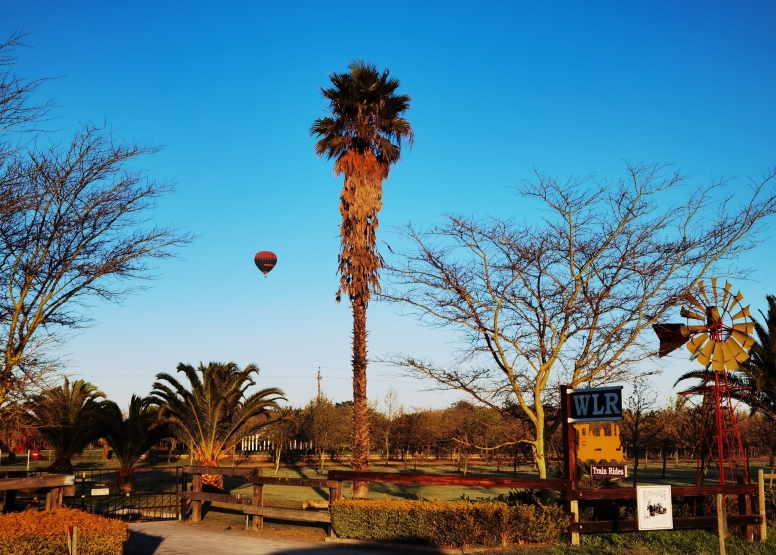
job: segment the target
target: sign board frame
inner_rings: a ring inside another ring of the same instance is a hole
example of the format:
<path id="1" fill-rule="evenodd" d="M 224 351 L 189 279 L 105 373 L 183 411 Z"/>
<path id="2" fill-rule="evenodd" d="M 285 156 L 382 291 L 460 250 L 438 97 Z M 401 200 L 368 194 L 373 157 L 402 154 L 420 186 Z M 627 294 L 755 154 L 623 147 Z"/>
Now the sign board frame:
<path id="1" fill-rule="evenodd" d="M 106 496 L 110 495 L 110 488 L 106 487 L 104 488 L 92 488 L 90 492 L 91 496 Z"/>
<path id="2" fill-rule="evenodd" d="M 673 529 L 673 523 L 671 489 L 671 485 L 661 485 L 657 486 L 637 486 L 637 508 L 638 530 L 650 530 Z"/>
<path id="3" fill-rule="evenodd" d="M 570 398 L 568 422 L 622 421 L 623 417 L 623 405 L 622 393 L 623 385 L 597 388 L 579 389 L 568 389 L 567 393 Z"/>

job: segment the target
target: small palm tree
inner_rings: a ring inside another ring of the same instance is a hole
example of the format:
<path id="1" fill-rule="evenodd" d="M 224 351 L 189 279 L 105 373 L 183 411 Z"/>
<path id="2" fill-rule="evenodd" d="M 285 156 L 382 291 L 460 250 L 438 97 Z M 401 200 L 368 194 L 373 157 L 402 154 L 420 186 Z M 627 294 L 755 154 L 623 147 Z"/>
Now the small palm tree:
<path id="1" fill-rule="evenodd" d="M 751 390 L 743 399 L 754 410 L 759 411 L 776 421 L 776 296 L 767 294 L 766 298 L 768 305 L 767 315 L 760 312 L 764 319 L 763 323 L 755 321 L 755 329 L 757 340 L 750 350 L 750 358 L 741 365 L 742 371 Z"/>
<path id="2" fill-rule="evenodd" d="M 89 443 L 98 439 L 100 435 L 99 424 L 103 419 L 109 405 L 105 399 L 105 394 L 90 383 L 83 380 L 70 381 L 65 377 L 63 385 L 45 390 L 34 401 L 30 406 L 30 415 L 33 426 L 54 452 L 55 461 L 50 465 L 49 471 L 55 473 L 73 473 L 71 458 L 82 453 Z"/>
<path id="3" fill-rule="evenodd" d="M 169 426 L 160 420 L 158 415 L 159 411 L 150 398 L 142 398 L 136 395 L 132 395 L 127 414 L 125 418 L 118 406 L 110 401 L 104 412 L 104 417 L 100 423 L 101 435 L 105 438 L 112 449 L 121 466 L 117 474 L 118 487 L 126 491 L 130 491 L 133 483 L 133 467 L 142 456 L 158 442 L 171 435 Z"/>
<path id="4" fill-rule="evenodd" d="M 200 363 L 198 368 L 181 363 L 176 369 L 188 379 L 188 388 L 166 372 L 157 374 L 150 400 L 159 406 L 159 416 L 169 423 L 172 434 L 190 448 L 193 459 L 203 466 L 219 466 L 219 459 L 245 437 L 256 433 L 270 422 L 271 411 L 279 409 L 278 400 L 285 400 L 284 393 L 278 388 L 263 389 L 248 395 L 247 389 L 256 384 L 252 377 L 259 374 L 259 368 L 251 363 L 242 370 L 233 362 L 224 364 L 211 362 L 206 367 Z M 223 490 L 223 477 L 204 474 L 202 483 L 218 490 Z"/>
<path id="5" fill-rule="evenodd" d="M 378 214 L 382 207 L 382 183 L 388 176 L 391 165 L 399 161 L 402 143 L 412 144 L 413 130 L 403 115 L 409 108 L 410 95 L 396 93 L 401 81 L 389 76 L 389 71 L 378 72 L 375 66 L 355 60 L 348 66 L 349 72 L 330 74 L 332 88 L 320 88 L 324 98 L 329 101 L 331 116 L 317 119 L 311 127 L 311 133 L 319 138 L 315 145 L 317 155 L 335 159 L 334 168 L 335 175 L 345 174 L 344 183 L 340 198 L 341 228 L 341 244 L 339 258 L 340 286 L 336 296 L 337 302 L 346 294 L 351 302 L 353 314 L 353 393 L 352 460 L 354 470 L 367 472 L 369 452 L 369 416 L 366 393 L 367 347 L 366 311 L 372 292 L 379 292 L 379 269 L 382 263 L 377 247 Z M 367 497 L 367 482 L 354 482 L 353 497 Z"/>

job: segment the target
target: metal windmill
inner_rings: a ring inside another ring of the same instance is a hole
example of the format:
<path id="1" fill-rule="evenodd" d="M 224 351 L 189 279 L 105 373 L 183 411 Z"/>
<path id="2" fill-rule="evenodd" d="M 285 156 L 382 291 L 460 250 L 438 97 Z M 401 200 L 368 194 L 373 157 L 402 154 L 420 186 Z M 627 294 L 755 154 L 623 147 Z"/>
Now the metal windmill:
<path id="1" fill-rule="evenodd" d="M 664 356 L 685 344 L 693 359 L 705 367 L 701 385 L 679 393 L 685 395 L 703 395 L 697 453 L 696 484 L 701 485 L 707 470 L 716 467 L 720 484 L 733 483 L 742 476 L 748 483 L 748 465 L 735 415 L 737 400 L 748 388 L 731 383 L 727 371 L 739 369 L 739 365 L 749 358 L 749 351 L 755 341 L 751 336 L 754 329 L 749 306 L 742 307 L 741 302 L 744 298 L 740 291 L 733 295 L 731 291 L 732 285 L 726 281 L 724 288 L 718 288 L 716 278 L 712 278 L 710 289 L 701 280 L 683 299 L 686 303 L 679 314 L 689 321 L 702 322 L 698 324 L 657 324 L 652 326 L 660 341 L 659 356 Z"/>

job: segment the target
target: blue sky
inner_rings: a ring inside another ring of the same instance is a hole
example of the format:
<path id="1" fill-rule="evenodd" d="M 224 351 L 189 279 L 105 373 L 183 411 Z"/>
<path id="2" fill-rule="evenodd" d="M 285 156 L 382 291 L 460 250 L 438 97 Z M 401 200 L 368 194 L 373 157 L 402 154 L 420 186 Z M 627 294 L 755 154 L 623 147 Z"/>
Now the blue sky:
<path id="1" fill-rule="evenodd" d="M 413 100 L 409 115 L 417 140 L 385 184 L 380 236 L 390 244 L 397 240 L 391 228 L 410 222 L 428 225 L 445 213 L 520 215 L 524 208 L 511 187 L 539 169 L 557 177 L 589 175 L 616 178 L 623 174 L 624 161 L 675 163 L 699 183 L 714 177 L 757 177 L 776 161 L 774 5 L 763 2 L 612 2 L 564 3 L 420 2 L 402 5 L 354 2 L 320 3 L 75 2 L 3 2 L 0 36 L 24 27 L 30 49 L 21 50 L 16 71 L 30 77 L 58 76 L 41 89 L 60 103 L 53 140 L 65 140 L 80 122 L 107 122 L 124 139 L 165 146 L 165 151 L 141 161 L 153 177 L 178 182 L 178 193 L 162 201 L 154 217 L 200 236 L 176 261 L 163 263 L 153 288 L 118 305 L 96 305 L 90 310 L 98 324 L 72 340 L 65 350 L 72 374 L 91 380 L 124 405 L 132 393 L 147 394 L 157 371 L 172 371 L 178 362 L 220 361 L 255 362 L 262 368 L 261 385 L 284 387 L 292 404 L 301 405 L 315 395 L 317 367 L 322 367 L 324 391 L 337 401 L 350 398 L 350 313 L 346 304 L 335 305 L 340 180 L 333 177 L 330 162 L 316 158 L 308 128 L 326 107 L 318 91 L 331 71 L 344 71 L 350 60 L 360 58 L 391 70 Z M 400 351 L 445 362 L 456 345 L 452 333 L 423 328 L 391 307 L 372 302 L 369 313 L 370 356 Z M 369 396 L 378 400 L 392 384 L 407 406 L 444 406 L 456 396 L 424 391 L 424 386 L 377 364 L 370 366 Z M 756 281 L 739 285 L 756 308 L 762 306 L 764 294 L 776 292 L 773 230 L 764 243 L 740 264 L 757 267 Z M 266 280 L 254 267 L 251 256 L 260 249 L 276 251 L 280 262 Z M 665 395 L 679 370 L 668 369 L 662 380 Z"/>

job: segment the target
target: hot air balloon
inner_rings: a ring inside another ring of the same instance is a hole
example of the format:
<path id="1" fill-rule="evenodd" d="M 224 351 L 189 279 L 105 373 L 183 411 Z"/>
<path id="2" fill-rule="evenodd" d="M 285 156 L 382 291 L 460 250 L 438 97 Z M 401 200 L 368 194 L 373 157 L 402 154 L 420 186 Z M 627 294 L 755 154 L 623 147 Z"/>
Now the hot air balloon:
<path id="1" fill-rule="evenodd" d="M 273 252 L 269 251 L 259 251 L 254 257 L 254 262 L 257 268 L 264 274 L 265 278 L 268 273 L 273 269 L 276 264 L 277 260 L 277 256 Z"/>

